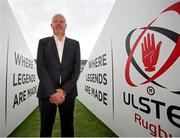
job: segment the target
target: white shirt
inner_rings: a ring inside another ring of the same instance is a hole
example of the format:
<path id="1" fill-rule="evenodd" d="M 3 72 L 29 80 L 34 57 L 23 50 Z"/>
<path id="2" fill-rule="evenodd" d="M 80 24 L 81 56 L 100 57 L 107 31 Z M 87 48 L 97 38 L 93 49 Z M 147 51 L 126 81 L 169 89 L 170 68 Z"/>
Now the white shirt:
<path id="1" fill-rule="evenodd" d="M 63 37 L 61 41 L 58 39 L 56 35 L 54 35 L 54 37 L 56 45 L 58 52 L 60 63 L 62 62 L 63 51 L 64 49 L 65 36 Z"/>
<path id="2" fill-rule="evenodd" d="M 62 61 L 63 52 L 64 48 L 65 36 L 63 37 L 61 41 L 58 39 L 56 35 L 54 35 L 54 37 L 57 49 L 59 57 L 60 64 Z M 59 83 L 61 83 L 61 77 L 60 75 L 60 79 Z"/>

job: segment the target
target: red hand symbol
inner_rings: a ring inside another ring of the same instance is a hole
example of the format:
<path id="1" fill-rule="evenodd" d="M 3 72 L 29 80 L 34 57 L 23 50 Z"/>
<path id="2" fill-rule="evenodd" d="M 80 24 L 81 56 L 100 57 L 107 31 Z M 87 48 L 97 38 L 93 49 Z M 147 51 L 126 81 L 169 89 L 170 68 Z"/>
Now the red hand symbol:
<path id="1" fill-rule="evenodd" d="M 159 41 L 156 47 L 155 45 L 155 41 L 154 34 L 151 34 L 151 38 L 149 32 L 147 36 L 148 37 L 144 37 L 144 41 L 141 46 L 143 47 L 141 47 L 142 49 L 142 60 L 145 67 L 145 71 L 151 72 L 155 70 L 155 65 L 157 64 L 158 56 L 159 58 L 159 53 L 162 42 L 163 41 Z"/>

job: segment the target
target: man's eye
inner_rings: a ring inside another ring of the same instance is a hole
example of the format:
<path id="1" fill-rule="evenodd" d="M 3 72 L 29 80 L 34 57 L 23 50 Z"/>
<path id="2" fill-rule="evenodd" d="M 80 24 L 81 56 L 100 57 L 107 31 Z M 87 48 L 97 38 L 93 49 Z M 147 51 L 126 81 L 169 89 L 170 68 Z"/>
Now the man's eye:
<path id="1" fill-rule="evenodd" d="M 53 21 L 53 23 L 64 23 L 64 21 Z"/>

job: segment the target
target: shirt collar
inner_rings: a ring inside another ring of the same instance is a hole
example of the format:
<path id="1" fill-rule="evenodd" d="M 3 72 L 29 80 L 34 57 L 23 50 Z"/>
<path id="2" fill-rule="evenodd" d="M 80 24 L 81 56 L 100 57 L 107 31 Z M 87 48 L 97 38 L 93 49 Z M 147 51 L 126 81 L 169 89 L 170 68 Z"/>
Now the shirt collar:
<path id="1" fill-rule="evenodd" d="M 63 36 L 61 41 L 60 41 L 56 35 L 54 35 L 55 40 L 61 42 L 64 42 L 65 40 L 65 36 Z"/>

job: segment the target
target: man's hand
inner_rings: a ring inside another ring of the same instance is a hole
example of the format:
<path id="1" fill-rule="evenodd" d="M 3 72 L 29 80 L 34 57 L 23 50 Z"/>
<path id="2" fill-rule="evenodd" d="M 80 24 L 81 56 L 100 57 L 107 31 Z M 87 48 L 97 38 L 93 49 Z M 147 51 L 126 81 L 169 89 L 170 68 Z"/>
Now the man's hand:
<path id="1" fill-rule="evenodd" d="M 61 96 L 61 100 L 60 104 L 62 104 L 65 100 L 65 94 L 63 89 L 56 89 L 57 93 L 59 93 Z"/>
<path id="2" fill-rule="evenodd" d="M 51 94 L 50 101 L 50 102 L 56 104 L 56 105 L 61 104 L 63 103 L 65 99 L 65 95 L 63 90 L 61 89 L 56 89 L 56 91 L 52 96 Z"/>

